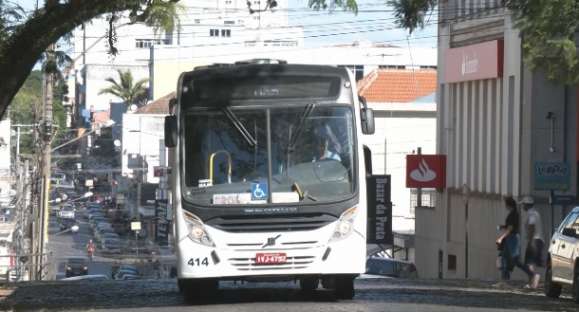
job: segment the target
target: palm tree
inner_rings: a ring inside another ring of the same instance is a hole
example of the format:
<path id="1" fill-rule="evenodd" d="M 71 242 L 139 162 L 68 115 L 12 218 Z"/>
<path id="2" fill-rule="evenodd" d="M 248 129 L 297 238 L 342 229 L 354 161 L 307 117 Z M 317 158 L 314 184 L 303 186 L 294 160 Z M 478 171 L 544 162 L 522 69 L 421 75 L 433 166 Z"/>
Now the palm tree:
<path id="1" fill-rule="evenodd" d="M 110 94 L 115 96 L 123 100 L 126 105 L 129 106 L 133 104 L 137 104 L 147 99 L 147 89 L 144 85 L 148 82 L 148 79 L 142 79 L 133 84 L 133 78 L 132 73 L 128 70 L 124 72 L 121 70 L 117 70 L 120 80 L 118 81 L 111 77 L 110 77 L 105 80 L 111 84 L 111 86 L 100 90 L 99 94 Z"/>

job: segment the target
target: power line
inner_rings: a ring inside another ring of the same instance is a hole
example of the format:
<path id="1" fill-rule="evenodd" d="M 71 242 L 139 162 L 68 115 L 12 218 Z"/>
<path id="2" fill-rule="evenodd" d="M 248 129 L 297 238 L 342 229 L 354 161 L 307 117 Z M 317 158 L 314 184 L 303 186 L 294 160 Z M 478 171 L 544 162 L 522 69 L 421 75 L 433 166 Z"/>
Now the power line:
<path id="1" fill-rule="evenodd" d="M 278 41 L 284 41 L 304 39 L 330 37 L 351 34 L 374 32 L 392 30 L 400 28 L 394 26 L 385 28 L 382 24 L 383 28 L 370 27 L 366 26 L 359 28 L 352 28 L 358 31 L 341 32 L 322 34 L 304 36 L 300 36 L 281 38 L 275 39 Z M 214 47 L 238 45 L 245 44 L 247 40 L 242 41 L 225 42 L 211 43 L 206 43 L 189 45 L 169 46 L 164 46 L 164 49 L 179 49 L 184 48 L 207 47 Z M 420 40 L 440 37 L 443 36 L 451 36 L 449 35 L 433 35 L 435 36 L 414 37 L 413 40 Z M 448 23 L 449 19 L 444 21 L 438 21 L 426 24 L 425 26 L 432 25 L 438 25 Z M 485 17 L 479 17 L 478 20 L 485 19 L 494 19 L 507 14 L 502 14 Z M 125 49 L 117 50 L 120 52 L 127 52 L 141 50 L 137 48 L 132 48 L 130 49 Z M 384 41 L 384 43 L 388 43 L 404 41 L 407 39 L 399 39 Z M 107 53 L 109 50 L 101 50 L 99 51 L 88 52 L 90 53 Z M 227 55 L 235 55 L 233 54 L 224 54 Z"/>

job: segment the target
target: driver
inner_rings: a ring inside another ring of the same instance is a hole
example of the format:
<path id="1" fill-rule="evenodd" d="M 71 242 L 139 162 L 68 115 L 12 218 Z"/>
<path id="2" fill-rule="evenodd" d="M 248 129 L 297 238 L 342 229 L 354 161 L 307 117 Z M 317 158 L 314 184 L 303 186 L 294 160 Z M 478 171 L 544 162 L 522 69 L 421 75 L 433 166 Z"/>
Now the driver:
<path id="1" fill-rule="evenodd" d="M 322 128 L 318 130 L 316 134 L 317 148 L 317 154 L 315 160 L 332 160 L 341 161 L 341 158 L 339 154 L 341 147 L 336 137 L 333 133 L 331 129 L 327 123 Z"/>

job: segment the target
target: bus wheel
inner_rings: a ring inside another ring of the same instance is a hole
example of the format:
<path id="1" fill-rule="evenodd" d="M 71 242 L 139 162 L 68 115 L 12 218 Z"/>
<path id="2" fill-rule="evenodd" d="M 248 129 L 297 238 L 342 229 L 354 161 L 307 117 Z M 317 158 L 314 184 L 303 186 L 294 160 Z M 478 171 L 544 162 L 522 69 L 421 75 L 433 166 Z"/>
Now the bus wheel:
<path id="1" fill-rule="evenodd" d="M 315 277 L 306 277 L 300 279 L 300 287 L 303 292 L 311 292 L 315 291 L 318 287 L 319 281 L 319 279 Z"/>
<path id="2" fill-rule="evenodd" d="M 211 279 L 179 279 L 178 284 L 179 290 L 187 303 L 192 304 L 199 303 L 203 303 L 211 300 L 215 298 L 217 294 L 218 290 L 218 281 Z"/>
<path id="3" fill-rule="evenodd" d="M 335 282 L 335 296 L 339 299 L 343 299 L 348 300 L 353 299 L 354 295 L 355 295 L 354 282 L 354 278 L 352 277 L 336 277 Z"/>

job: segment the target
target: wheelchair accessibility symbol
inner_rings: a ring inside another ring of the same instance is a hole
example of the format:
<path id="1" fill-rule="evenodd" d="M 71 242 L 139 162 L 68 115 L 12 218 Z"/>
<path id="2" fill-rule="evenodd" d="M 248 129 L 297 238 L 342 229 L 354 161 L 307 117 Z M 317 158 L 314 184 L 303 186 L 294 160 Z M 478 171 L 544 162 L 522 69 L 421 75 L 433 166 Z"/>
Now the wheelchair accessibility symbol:
<path id="1" fill-rule="evenodd" d="M 263 200 L 267 199 L 268 190 L 267 185 L 266 183 L 252 183 L 251 186 L 251 199 L 254 200 Z"/>

